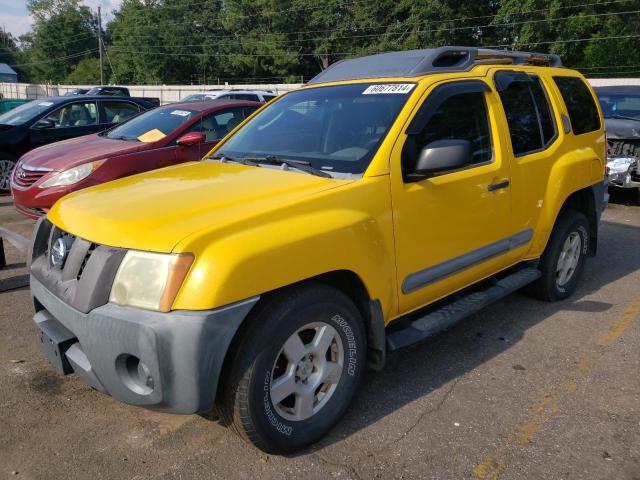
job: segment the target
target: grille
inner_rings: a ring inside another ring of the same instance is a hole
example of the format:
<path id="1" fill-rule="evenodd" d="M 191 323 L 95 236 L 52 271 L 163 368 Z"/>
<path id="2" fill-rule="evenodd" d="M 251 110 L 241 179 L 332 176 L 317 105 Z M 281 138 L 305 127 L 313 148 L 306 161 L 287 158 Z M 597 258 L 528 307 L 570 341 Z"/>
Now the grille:
<path id="1" fill-rule="evenodd" d="M 84 257 L 76 277 L 77 280 L 80 280 L 80 278 L 88 261 L 92 254 L 95 249 L 98 245 L 92 243 L 86 253 Z"/>
<path id="2" fill-rule="evenodd" d="M 28 187 L 32 185 L 46 174 L 52 170 L 33 170 L 23 166 L 19 165 L 15 170 L 14 177 L 13 179 L 15 184 L 20 187 Z"/>
<path id="3" fill-rule="evenodd" d="M 640 157 L 640 141 L 626 140 L 615 140 L 609 139 L 608 152 L 609 157 Z"/>

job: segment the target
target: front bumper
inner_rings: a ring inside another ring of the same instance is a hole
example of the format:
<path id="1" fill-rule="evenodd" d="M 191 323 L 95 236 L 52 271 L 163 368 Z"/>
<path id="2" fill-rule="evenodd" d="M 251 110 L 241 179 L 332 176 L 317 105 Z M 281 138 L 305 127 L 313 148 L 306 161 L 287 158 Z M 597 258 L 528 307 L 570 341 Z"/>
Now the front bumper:
<path id="1" fill-rule="evenodd" d="M 31 289 L 37 311 L 34 320 L 38 326 L 39 343 L 44 354 L 60 373 L 76 373 L 87 383 L 123 402 L 167 412 L 187 414 L 207 411 L 212 408 L 225 355 L 239 326 L 259 298 L 254 298 L 217 309 L 205 311 L 176 311 L 164 313 L 106 304 L 84 313 L 71 307 L 53 294 L 35 277 L 31 274 Z"/>

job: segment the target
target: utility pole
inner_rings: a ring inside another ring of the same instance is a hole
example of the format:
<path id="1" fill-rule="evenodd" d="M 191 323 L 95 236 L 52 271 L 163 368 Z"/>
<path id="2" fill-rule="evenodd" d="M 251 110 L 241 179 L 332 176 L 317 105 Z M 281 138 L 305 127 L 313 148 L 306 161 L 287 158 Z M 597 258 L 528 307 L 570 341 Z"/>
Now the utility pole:
<path id="1" fill-rule="evenodd" d="M 99 54 L 100 76 L 100 85 L 104 85 L 103 57 L 103 50 L 102 34 L 101 11 L 101 7 L 100 4 L 97 8 L 98 14 L 98 40 Z"/>

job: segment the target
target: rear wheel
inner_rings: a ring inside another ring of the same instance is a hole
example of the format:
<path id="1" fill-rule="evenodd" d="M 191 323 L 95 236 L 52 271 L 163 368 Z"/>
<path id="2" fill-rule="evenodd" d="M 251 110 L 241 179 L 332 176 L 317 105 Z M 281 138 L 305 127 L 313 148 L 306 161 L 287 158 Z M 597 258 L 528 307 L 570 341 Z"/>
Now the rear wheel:
<path id="1" fill-rule="evenodd" d="M 10 191 L 10 181 L 11 175 L 16 164 L 15 159 L 9 154 L 0 151 L 0 193 L 4 193 Z"/>
<path id="2" fill-rule="evenodd" d="M 299 287 L 267 300 L 258 310 L 235 348 L 229 374 L 223 381 L 223 399 L 220 408 L 223 419 L 243 438 L 265 452 L 274 453 L 287 453 L 308 445 L 320 439 L 342 415 L 350 403 L 360 381 L 365 364 L 365 334 L 359 312 L 348 297 L 333 288 L 322 285 Z"/>
<path id="3" fill-rule="evenodd" d="M 585 260 L 589 247 L 589 229 L 588 222 L 584 214 L 575 210 L 565 210 L 559 215 L 544 253 L 540 260 L 539 267 L 542 273 L 541 277 L 527 288 L 528 292 L 537 297 L 549 301 L 554 301 L 569 297 L 576 289 L 584 267 Z"/>

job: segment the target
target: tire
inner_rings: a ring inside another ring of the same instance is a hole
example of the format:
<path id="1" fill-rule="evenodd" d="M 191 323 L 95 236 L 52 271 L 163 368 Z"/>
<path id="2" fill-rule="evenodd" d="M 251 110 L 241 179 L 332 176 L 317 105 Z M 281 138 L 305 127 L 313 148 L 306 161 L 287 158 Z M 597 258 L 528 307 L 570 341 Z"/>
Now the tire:
<path id="1" fill-rule="evenodd" d="M 540 260 L 539 268 L 543 274 L 538 280 L 527 287 L 527 292 L 533 296 L 546 301 L 555 301 L 565 299 L 574 293 L 583 271 L 585 259 L 589 250 L 589 227 L 587 219 L 581 212 L 569 209 L 561 212 L 557 220 L 546 248 Z"/>
<path id="2" fill-rule="evenodd" d="M 258 305 L 248 327 L 235 345 L 228 373 L 223 379 L 221 403 L 219 409 L 223 423 L 228 425 L 245 440 L 266 453 L 279 454 L 289 453 L 316 442 L 334 425 L 347 409 L 359 385 L 366 363 L 366 335 L 359 312 L 351 300 L 338 290 L 321 284 L 308 284 L 277 294 Z M 315 353 L 296 362 L 297 358 L 315 348 Z M 317 340 L 321 347 L 313 347 Z M 325 352 L 324 345 L 329 345 Z"/>
<path id="3" fill-rule="evenodd" d="M 10 191 L 10 181 L 11 175 L 16 164 L 16 160 L 14 156 L 10 154 L 4 152 L 0 152 L 0 193 L 5 193 Z"/>

